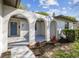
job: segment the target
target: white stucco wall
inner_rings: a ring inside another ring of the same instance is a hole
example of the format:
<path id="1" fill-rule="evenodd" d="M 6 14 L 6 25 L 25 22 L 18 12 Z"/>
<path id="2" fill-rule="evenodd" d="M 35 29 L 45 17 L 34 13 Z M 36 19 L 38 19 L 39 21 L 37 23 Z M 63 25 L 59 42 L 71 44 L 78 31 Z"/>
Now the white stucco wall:
<path id="1" fill-rule="evenodd" d="M 73 24 L 73 29 L 78 29 L 79 27 L 79 23 L 75 23 L 77 24 Z"/>
<path id="2" fill-rule="evenodd" d="M 69 22 L 69 29 L 73 29 L 73 22 L 65 21 L 59 19 L 55 19 L 55 20 L 57 23 L 57 37 L 59 37 L 59 35 L 61 31 L 61 30 L 65 29 L 65 26 L 66 22 Z"/>
<path id="3" fill-rule="evenodd" d="M 5 44 L 3 42 L 3 37 L 2 26 L 2 19 L 3 21 L 2 14 L 2 0 L 0 0 L 0 57 L 2 52 L 3 52 L 3 46 L 1 45 Z"/>
<path id="4" fill-rule="evenodd" d="M 25 39 L 23 39 L 23 40 L 27 40 L 26 39 L 29 40 L 29 22 L 26 20 L 21 19 L 20 22 L 20 37 Z"/>
<path id="5" fill-rule="evenodd" d="M 65 27 L 65 22 L 63 21 L 56 21 L 57 23 L 57 30 L 61 29 L 62 31 Z"/>
<path id="6" fill-rule="evenodd" d="M 56 29 L 57 23 L 54 21 L 53 20 L 50 24 L 50 37 L 53 38 L 51 37 L 56 36 L 56 31 L 57 27 Z"/>
<path id="7" fill-rule="evenodd" d="M 69 29 L 74 29 L 74 27 L 72 26 L 74 26 L 72 21 L 71 23 L 70 21 L 69 25 Z"/>
<path id="8" fill-rule="evenodd" d="M 3 37 L 2 26 L 2 20 L 3 20 L 1 16 L 0 17 L 0 57 L 3 50 L 3 44 L 4 46 Z"/>
<path id="9" fill-rule="evenodd" d="M 60 20 L 56 20 L 57 24 L 57 30 L 61 29 L 62 31 L 65 27 L 65 22 Z"/>
<path id="10" fill-rule="evenodd" d="M 59 37 L 59 35 L 62 29 L 63 30 L 65 27 L 65 21 L 54 19 L 56 21 L 57 25 L 56 27 L 57 29 L 56 33 L 57 37 L 58 39 Z"/>

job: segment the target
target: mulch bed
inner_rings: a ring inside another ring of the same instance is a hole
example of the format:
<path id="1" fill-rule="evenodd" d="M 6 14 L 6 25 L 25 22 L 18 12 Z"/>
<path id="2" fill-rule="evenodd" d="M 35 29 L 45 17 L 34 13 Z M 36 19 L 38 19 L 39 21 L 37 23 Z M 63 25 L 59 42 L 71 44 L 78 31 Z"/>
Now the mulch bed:
<path id="1" fill-rule="evenodd" d="M 68 49 L 69 43 L 61 43 L 63 44 L 59 43 L 53 44 L 52 42 L 48 42 L 44 41 L 45 42 L 38 42 L 33 46 L 29 47 L 35 55 L 37 58 L 53 58 L 53 52 L 58 50 L 60 49 L 63 50 L 61 49 L 66 50 L 70 50 Z"/>
<path id="2" fill-rule="evenodd" d="M 11 58 L 11 51 L 5 51 L 7 52 L 2 53 L 1 58 Z"/>
<path id="3" fill-rule="evenodd" d="M 33 52 L 34 53 L 36 57 L 41 58 L 46 58 L 48 57 L 44 54 L 47 52 L 52 51 L 52 49 L 56 46 L 50 42 L 42 41 L 44 42 L 38 42 L 33 46 L 29 47 Z"/>

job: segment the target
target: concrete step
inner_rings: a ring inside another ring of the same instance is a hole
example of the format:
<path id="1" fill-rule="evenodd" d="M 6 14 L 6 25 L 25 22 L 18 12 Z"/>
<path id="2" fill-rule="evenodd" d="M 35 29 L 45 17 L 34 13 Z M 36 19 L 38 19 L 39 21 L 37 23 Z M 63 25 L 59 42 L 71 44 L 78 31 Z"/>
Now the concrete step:
<path id="1" fill-rule="evenodd" d="M 16 43 L 17 42 L 13 43 L 9 43 L 8 46 L 9 50 L 10 49 L 14 47 L 21 46 L 26 46 L 30 43 L 28 42 L 22 42 L 18 43 L 20 42 Z"/>

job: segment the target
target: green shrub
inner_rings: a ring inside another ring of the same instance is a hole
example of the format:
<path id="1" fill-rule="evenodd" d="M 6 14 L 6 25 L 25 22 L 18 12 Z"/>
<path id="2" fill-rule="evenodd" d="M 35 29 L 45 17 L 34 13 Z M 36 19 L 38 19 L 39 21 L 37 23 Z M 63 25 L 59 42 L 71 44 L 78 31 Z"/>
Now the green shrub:
<path id="1" fill-rule="evenodd" d="M 75 39 L 75 30 L 71 30 L 65 29 L 66 30 L 62 30 L 65 32 L 66 36 L 70 42 L 73 42 Z"/>
<path id="2" fill-rule="evenodd" d="M 75 39 L 78 40 L 79 38 L 79 29 L 75 30 Z"/>
<path id="3" fill-rule="evenodd" d="M 74 30 L 70 29 L 66 29 L 62 30 L 64 31 L 66 35 L 69 40 L 69 41 L 73 42 L 74 40 L 78 40 L 79 38 L 79 29 Z"/>

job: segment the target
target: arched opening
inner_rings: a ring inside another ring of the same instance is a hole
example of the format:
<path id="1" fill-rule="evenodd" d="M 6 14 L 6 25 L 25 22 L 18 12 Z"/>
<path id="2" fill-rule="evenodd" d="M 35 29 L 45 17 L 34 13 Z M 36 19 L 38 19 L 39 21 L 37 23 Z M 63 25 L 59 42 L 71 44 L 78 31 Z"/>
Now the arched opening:
<path id="1" fill-rule="evenodd" d="M 40 42 L 45 41 L 45 21 L 42 19 L 38 19 L 35 24 L 35 40 L 36 42 Z"/>
<path id="2" fill-rule="evenodd" d="M 13 15 L 15 16 L 11 16 L 8 23 L 8 45 L 9 47 L 7 48 L 11 48 L 15 46 L 27 45 L 28 42 L 29 44 L 29 23 L 28 19 L 27 19 L 22 15 Z"/>
<path id="3" fill-rule="evenodd" d="M 53 38 L 51 37 L 56 36 L 56 29 L 57 31 L 56 26 L 56 22 L 55 21 L 51 21 L 50 26 L 50 38 Z"/>

